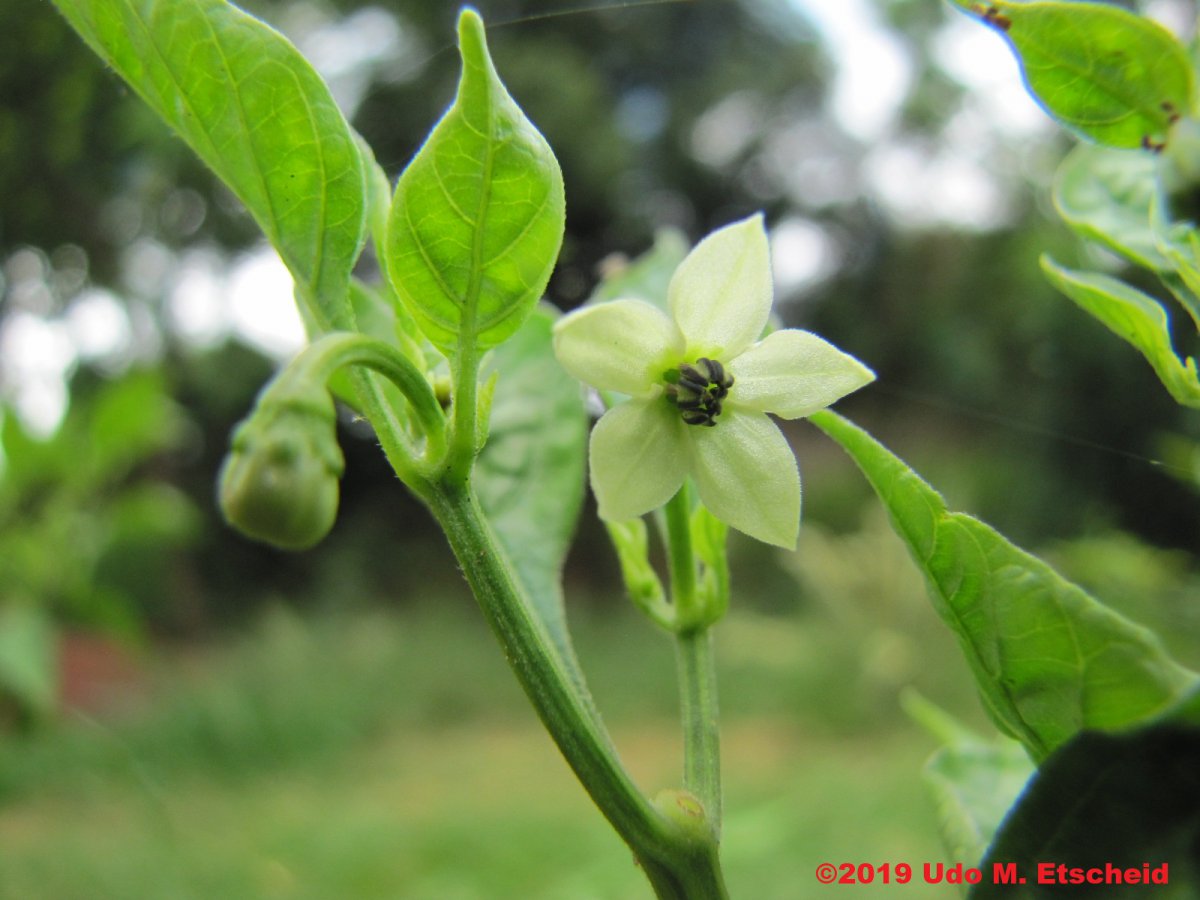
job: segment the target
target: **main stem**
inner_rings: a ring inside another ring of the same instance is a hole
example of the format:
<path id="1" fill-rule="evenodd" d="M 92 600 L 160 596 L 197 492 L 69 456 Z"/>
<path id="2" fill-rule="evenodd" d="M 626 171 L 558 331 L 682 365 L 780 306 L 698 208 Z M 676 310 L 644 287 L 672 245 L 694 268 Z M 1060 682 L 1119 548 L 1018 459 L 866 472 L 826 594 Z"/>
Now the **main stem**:
<path id="1" fill-rule="evenodd" d="M 435 486 L 425 499 L 444 530 L 484 615 L 503 648 L 507 660 L 551 736 L 590 796 L 633 852 L 660 900 L 721 900 L 727 896 L 717 856 L 715 840 L 696 840 L 662 815 L 645 799 L 621 766 L 603 726 L 571 682 L 547 634 L 522 597 L 470 486 L 447 479 Z"/>

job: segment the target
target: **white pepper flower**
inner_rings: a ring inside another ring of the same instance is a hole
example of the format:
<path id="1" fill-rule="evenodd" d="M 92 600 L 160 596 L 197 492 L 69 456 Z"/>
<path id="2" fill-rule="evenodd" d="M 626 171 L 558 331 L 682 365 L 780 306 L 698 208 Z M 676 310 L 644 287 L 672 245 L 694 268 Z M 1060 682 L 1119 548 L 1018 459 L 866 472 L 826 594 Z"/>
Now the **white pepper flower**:
<path id="1" fill-rule="evenodd" d="M 810 332 L 791 329 L 775 331 L 759 341 L 767 323 L 773 295 L 768 245 L 761 216 L 757 215 L 714 232 L 694 248 L 675 272 L 668 289 L 669 315 L 643 300 L 618 300 L 581 309 L 562 318 L 555 327 L 555 354 L 570 374 L 598 389 L 630 397 L 606 412 L 592 431 L 589 454 L 591 482 L 602 518 L 619 521 L 634 518 L 665 504 L 691 475 L 703 504 L 718 518 L 751 537 L 782 547 L 794 548 L 798 533 L 801 497 L 799 470 L 787 441 L 767 413 L 791 420 L 812 414 L 873 380 L 875 375 L 861 363 Z"/>

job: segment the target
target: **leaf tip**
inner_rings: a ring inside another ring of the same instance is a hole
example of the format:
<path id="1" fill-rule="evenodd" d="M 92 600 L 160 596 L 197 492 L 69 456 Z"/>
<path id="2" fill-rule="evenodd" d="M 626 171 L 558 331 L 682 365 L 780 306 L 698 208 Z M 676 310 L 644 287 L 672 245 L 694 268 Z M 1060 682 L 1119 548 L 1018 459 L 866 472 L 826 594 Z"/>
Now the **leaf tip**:
<path id="1" fill-rule="evenodd" d="M 487 57 L 486 40 L 486 27 L 480 14 L 472 6 L 464 6 L 460 11 L 457 25 L 459 46 L 464 58 L 478 59 L 480 56 Z"/>
<path id="2" fill-rule="evenodd" d="M 1052 279 L 1062 276 L 1062 268 L 1049 253 L 1042 253 L 1039 257 L 1039 265 L 1043 272 Z"/>

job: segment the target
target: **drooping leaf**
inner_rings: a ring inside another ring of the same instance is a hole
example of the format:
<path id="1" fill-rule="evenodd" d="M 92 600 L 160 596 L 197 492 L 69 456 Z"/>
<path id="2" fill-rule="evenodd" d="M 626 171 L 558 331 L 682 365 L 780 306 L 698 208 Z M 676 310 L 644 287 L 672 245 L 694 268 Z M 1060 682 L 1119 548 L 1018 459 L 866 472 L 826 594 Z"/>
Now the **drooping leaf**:
<path id="1" fill-rule="evenodd" d="M 972 863 L 981 860 L 1009 810 L 1024 788 L 1035 768 L 1019 743 L 1005 739 L 991 741 L 979 740 L 952 744 L 939 749 L 925 766 L 924 777 L 936 804 L 941 836 L 950 858 Z"/>
<path id="2" fill-rule="evenodd" d="M 1151 218 L 1156 181 L 1155 158 L 1145 153 L 1080 144 L 1065 158 L 1056 175 L 1053 197 L 1057 210 L 1066 222 L 1082 237 L 1099 242 L 1137 264 L 1156 271 L 1170 270 L 1171 264 L 1159 249 Z"/>
<path id="3" fill-rule="evenodd" d="M 811 421 L 843 447 L 859 466 L 886 507 L 893 527 L 925 576 L 934 608 L 957 636 L 988 711 L 1000 729 L 1023 743 L 1034 759 L 1040 761 L 1082 729 L 1121 729 L 1162 712 L 1196 682 L 1196 675 L 1178 665 L 1165 652 L 1156 636 L 1108 609 L 1038 559 L 1015 546 L 985 524 L 965 514 L 948 512 L 941 497 L 904 463 L 857 426 L 827 410 L 812 416 Z"/>
<path id="4" fill-rule="evenodd" d="M 475 466 L 473 480 L 480 502 L 528 597 L 537 618 L 544 624 L 578 687 L 583 684 L 567 632 L 561 584 L 561 570 L 582 505 L 585 483 L 587 420 L 578 384 L 563 375 L 553 354 L 551 335 L 553 315 L 538 309 L 512 339 L 496 350 L 491 367 L 500 374 L 493 396 L 489 438 Z"/>
<path id="5" fill-rule="evenodd" d="M 1157 198 L 1152 205 L 1152 223 L 1159 251 L 1164 255 L 1171 267 L 1170 271 L 1159 273 L 1160 277 L 1191 318 L 1194 325 L 1200 331 L 1200 236 L 1195 223 L 1187 220 L 1172 222 L 1168 220 L 1162 205 Z"/>
<path id="6" fill-rule="evenodd" d="M 1195 360 L 1190 357 L 1181 361 L 1172 347 L 1166 310 L 1158 301 L 1121 281 L 1103 274 L 1074 271 L 1060 266 L 1047 256 L 1042 257 L 1042 267 L 1051 282 L 1076 303 L 1141 352 L 1175 400 L 1185 406 L 1200 408 L 1200 383 Z"/>
<path id="7" fill-rule="evenodd" d="M 970 892 L 971 900 L 1031 900 L 1063 896 L 1070 890 L 1114 900 L 1151 897 L 1181 900 L 1200 895 L 1200 729 L 1195 698 L 1176 713 L 1130 733 L 1108 734 L 1089 732 L 1078 735 L 1046 761 L 1007 820 L 983 864 L 988 875 L 1011 866 L 1024 883 L 997 884 L 987 877 Z M 1059 886 L 1072 870 L 1101 880 L 1080 888 Z M 1131 869 L 1138 879 L 1136 883 L 1113 883 L 1105 868 L 1119 870 L 1126 882 Z"/>
<path id="8" fill-rule="evenodd" d="M 459 17 L 459 44 L 464 66 L 456 100 L 399 179 L 389 221 L 386 270 L 393 286 L 429 340 L 448 356 L 454 356 L 459 346 L 487 349 L 501 343 L 518 329 L 542 295 L 559 250 L 565 225 L 564 194 L 561 172 L 550 147 L 506 91 L 488 55 L 483 23 L 477 14 L 467 8 Z"/>
<path id="9" fill-rule="evenodd" d="M 1084 136 L 1112 148 L 1163 147 L 1174 120 L 1191 112 L 1195 89 L 1192 69 L 1186 50 L 1162 25 L 1110 4 L 1091 2 L 951 0 L 955 5 L 992 26 L 1004 36 L 1019 59 L 1027 88 L 1053 118 Z"/>
<path id="10" fill-rule="evenodd" d="M 1003 738 L 987 740 L 930 701 L 910 690 L 901 697 L 905 711 L 944 744 L 926 763 L 923 777 L 935 803 L 941 836 L 949 858 L 971 865 L 981 860 L 1009 810 L 1034 772 L 1034 767 L 1028 755 L 1019 743 Z"/>
<path id="11" fill-rule="evenodd" d="M 353 135 L 321 78 L 286 39 L 262 22 L 222 0 L 54 0 L 73 27 L 188 144 L 239 197 L 275 246 L 297 282 L 297 291 L 308 312 L 324 328 L 349 325 L 347 292 L 351 270 L 361 249 L 365 225 L 364 177 L 361 157 Z"/>

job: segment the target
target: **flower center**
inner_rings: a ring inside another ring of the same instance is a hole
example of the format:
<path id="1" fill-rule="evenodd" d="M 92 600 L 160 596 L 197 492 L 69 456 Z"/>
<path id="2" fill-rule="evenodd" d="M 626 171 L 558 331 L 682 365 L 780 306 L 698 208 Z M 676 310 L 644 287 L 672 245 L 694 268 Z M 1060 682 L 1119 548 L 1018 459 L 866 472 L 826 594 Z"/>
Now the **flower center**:
<path id="1" fill-rule="evenodd" d="M 684 422 L 690 425 L 716 426 L 716 418 L 722 411 L 722 403 L 734 381 L 720 362 L 702 356 L 693 364 L 685 363 L 665 373 L 663 377 L 667 384 L 664 396 L 679 409 Z"/>

